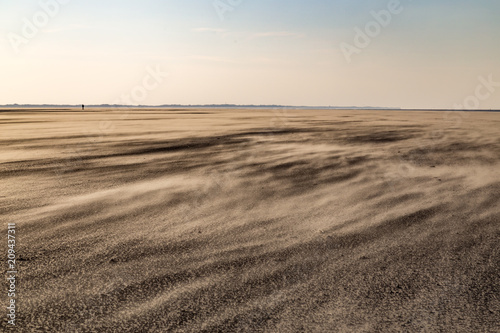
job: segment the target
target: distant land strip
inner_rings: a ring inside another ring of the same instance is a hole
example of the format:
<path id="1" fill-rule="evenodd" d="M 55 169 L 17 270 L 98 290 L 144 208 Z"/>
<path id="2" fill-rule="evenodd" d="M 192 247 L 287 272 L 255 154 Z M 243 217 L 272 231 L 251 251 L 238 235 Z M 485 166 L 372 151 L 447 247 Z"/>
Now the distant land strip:
<path id="1" fill-rule="evenodd" d="M 85 107 L 92 108 L 225 108 L 240 109 L 253 108 L 257 109 L 268 108 L 310 109 L 321 109 L 344 110 L 384 110 L 407 111 L 463 111 L 486 112 L 500 112 L 500 109 L 452 109 L 430 108 L 405 108 L 387 107 L 359 106 L 300 106 L 278 105 L 249 105 L 227 104 L 213 104 L 191 105 L 175 104 L 153 105 L 130 105 L 108 104 L 99 104 L 97 105 L 85 105 Z M 16 108 L 20 109 L 31 108 L 80 108 L 81 104 L 74 105 L 66 104 L 7 104 L 3 105 L 0 105 L 0 108 Z"/>

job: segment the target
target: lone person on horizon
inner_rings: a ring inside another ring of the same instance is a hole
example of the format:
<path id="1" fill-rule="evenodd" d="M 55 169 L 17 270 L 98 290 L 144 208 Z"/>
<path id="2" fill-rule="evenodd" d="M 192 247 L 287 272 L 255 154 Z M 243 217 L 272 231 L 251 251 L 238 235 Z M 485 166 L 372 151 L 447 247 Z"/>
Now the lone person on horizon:
<path id="1" fill-rule="evenodd" d="M 84 105 L 82 103 L 82 112 L 84 109 Z"/>

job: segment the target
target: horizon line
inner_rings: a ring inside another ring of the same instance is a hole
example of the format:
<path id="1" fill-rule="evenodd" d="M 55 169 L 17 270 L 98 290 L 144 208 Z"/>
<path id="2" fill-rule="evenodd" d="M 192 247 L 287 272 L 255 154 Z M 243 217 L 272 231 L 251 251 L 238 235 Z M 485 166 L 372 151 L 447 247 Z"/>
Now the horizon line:
<path id="1" fill-rule="evenodd" d="M 293 108 L 330 109 L 353 110 L 403 110 L 440 111 L 500 111 L 500 108 L 480 109 L 462 109 L 440 108 L 413 108 L 391 107 L 367 106 L 311 106 L 268 104 L 172 104 L 150 105 L 134 105 L 112 104 L 89 104 L 84 107 L 99 108 L 113 107 L 116 108 L 167 108 L 171 107 L 190 108 L 213 108 L 217 107 L 228 108 Z M 0 108 L 13 108 L 38 107 L 42 108 L 53 107 L 57 108 L 68 107 L 80 108 L 83 104 L 15 104 L 6 104 L 0 105 Z"/>

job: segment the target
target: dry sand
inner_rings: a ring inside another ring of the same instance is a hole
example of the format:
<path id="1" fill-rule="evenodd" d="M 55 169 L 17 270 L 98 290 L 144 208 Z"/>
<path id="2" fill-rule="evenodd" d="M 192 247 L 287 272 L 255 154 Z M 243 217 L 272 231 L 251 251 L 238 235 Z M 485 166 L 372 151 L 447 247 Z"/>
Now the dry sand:
<path id="1" fill-rule="evenodd" d="M 0 207 L 4 236 L 7 222 L 17 222 L 19 306 L 17 332 L 500 332 L 500 113 L 471 112 L 460 113 L 405 111 L 247 110 L 183 109 L 174 110 L 42 110 L 1 110 Z M 6 238 L 1 243 L 2 254 L 7 252 Z"/>

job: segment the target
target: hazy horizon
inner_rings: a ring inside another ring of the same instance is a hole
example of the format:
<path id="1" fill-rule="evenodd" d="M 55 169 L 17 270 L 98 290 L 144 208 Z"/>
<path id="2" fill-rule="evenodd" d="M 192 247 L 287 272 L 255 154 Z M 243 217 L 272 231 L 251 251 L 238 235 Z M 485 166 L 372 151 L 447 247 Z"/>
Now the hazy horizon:
<path id="1" fill-rule="evenodd" d="M 44 109 L 47 108 L 74 108 L 79 109 L 83 105 L 87 111 L 90 108 L 104 108 L 131 109 L 135 108 L 140 109 L 163 109 L 178 108 L 187 109 L 204 108 L 208 109 L 219 108 L 231 110 L 240 109 L 278 109 L 276 108 L 303 110 L 313 109 L 334 110 L 342 111 L 343 110 L 367 110 L 390 111 L 451 111 L 464 112 L 462 111 L 473 112 L 477 111 L 480 112 L 500 112 L 500 108 L 487 108 L 468 109 L 446 108 L 406 108 L 394 107 L 372 106 L 319 106 L 297 105 L 280 105 L 274 104 L 264 105 L 248 104 L 250 105 L 240 104 L 172 104 L 150 105 L 136 105 L 114 104 L 49 104 L 21 104 L 15 103 L 13 104 L 0 104 L 0 108 L 13 108 L 22 110 L 27 107 L 32 107 Z"/>
<path id="2" fill-rule="evenodd" d="M 43 0 L 39 1 L 5 2 L 1 4 L 0 20 L 3 33 L 0 48 L 2 74 L 0 104 L 92 104 L 153 105 L 176 104 L 192 105 L 211 104 L 321 106 L 368 106 L 394 108 L 439 109 L 465 108 L 470 109 L 500 109 L 500 46 L 495 42 L 500 25 L 496 18 L 500 10 L 500 3 L 492 1 L 442 1 L 437 4 L 430 1 L 314 1 L 310 2 L 292 1 L 233 1 L 219 0 L 182 2 L 150 0 L 141 2 L 127 1 L 115 2 Z"/>

